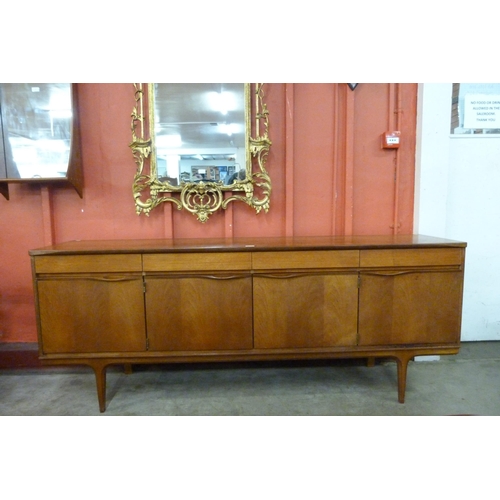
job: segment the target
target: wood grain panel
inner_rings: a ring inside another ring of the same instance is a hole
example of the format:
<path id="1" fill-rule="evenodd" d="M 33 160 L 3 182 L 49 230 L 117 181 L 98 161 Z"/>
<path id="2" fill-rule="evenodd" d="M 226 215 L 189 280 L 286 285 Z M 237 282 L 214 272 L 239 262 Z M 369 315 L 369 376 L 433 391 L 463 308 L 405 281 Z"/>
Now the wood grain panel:
<path id="1" fill-rule="evenodd" d="M 290 348 L 352 346 L 356 344 L 358 295 L 357 274 L 344 274 L 340 275 L 307 275 L 289 278 L 254 277 L 254 340 L 255 348 Z"/>
<path id="2" fill-rule="evenodd" d="M 144 271 L 147 272 L 189 271 L 193 272 L 200 271 L 218 271 L 247 270 L 251 270 L 251 256 L 250 252 L 216 252 L 212 253 L 208 252 L 198 253 L 185 253 L 145 254 L 143 258 Z"/>
<path id="3" fill-rule="evenodd" d="M 120 281 L 110 281 L 90 278 L 46 280 L 37 283 L 38 290 L 42 345 L 44 353 L 90 353 L 144 351 L 146 346 L 146 338 L 144 318 L 144 306 L 142 277 L 122 277 Z"/>
<path id="4" fill-rule="evenodd" d="M 179 278 L 150 278 L 146 281 L 146 304 L 149 346 L 150 351 L 189 351 L 245 349 L 252 349 L 252 286 L 250 277 L 219 279 L 195 277 Z"/>
<path id="5" fill-rule="evenodd" d="M 331 250 L 308 251 L 304 251 L 270 252 L 254 252 L 252 258 L 252 265 L 254 270 L 291 269 L 307 269 L 350 268 L 357 267 L 359 263 L 359 250 Z"/>
<path id="6" fill-rule="evenodd" d="M 360 345 L 394 345 L 415 344 L 458 343 L 460 338 L 463 273 L 459 272 L 416 272 L 392 276 L 376 275 L 362 275 L 360 291 L 359 328 Z"/>
<path id="7" fill-rule="evenodd" d="M 36 272 L 41 274 L 62 273 L 89 273 L 94 272 L 98 273 L 127 272 L 140 272 L 142 269 L 141 254 L 124 254 L 102 255 L 82 254 L 80 255 L 68 255 L 38 256 L 34 257 L 35 267 Z"/>
<path id="8" fill-rule="evenodd" d="M 409 267 L 414 266 L 438 266 L 461 265 L 463 261 L 464 251 L 462 248 L 426 248 L 422 249 L 394 249 L 360 250 L 360 267 L 396 267 L 405 266 Z"/>

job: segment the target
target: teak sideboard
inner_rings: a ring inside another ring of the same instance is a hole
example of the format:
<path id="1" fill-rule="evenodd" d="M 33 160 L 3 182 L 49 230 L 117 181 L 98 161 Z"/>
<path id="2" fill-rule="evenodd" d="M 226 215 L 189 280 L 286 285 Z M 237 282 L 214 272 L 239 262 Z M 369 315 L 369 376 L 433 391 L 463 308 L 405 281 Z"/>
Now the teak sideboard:
<path id="1" fill-rule="evenodd" d="M 397 361 L 398 401 L 404 403 L 408 362 L 415 356 L 457 354 L 460 346 L 464 268 L 466 243 L 419 235 L 368 236 L 194 240 L 140 240 L 72 241 L 30 251 L 33 274 L 40 358 L 44 364 L 61 365 L 78 364 L 90 366 L 95 372 L 100 412 L 106 408 L 106 369 L 108 365 L 153 363 L 338 358 L 365 358 L 371 363 L 377 358 L 391 358 Z"/>

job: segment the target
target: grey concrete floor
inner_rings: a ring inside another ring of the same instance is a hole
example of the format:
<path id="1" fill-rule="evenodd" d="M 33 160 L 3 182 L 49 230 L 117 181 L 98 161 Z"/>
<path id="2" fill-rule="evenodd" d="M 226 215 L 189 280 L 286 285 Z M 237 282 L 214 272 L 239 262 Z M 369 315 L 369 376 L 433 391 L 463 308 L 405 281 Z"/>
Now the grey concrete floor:
<path id="1" fill-rule="evenodd" d="M 107 406 L 105 414 L 99 412 L 94 374 L 89 367 L 60 367 L 0 370 L 0 416 L 116 416 L 121 415 L 154 416 L 217 416 L 222 415 L 267 416 L 309 415 L 342 416 L 420 416 L 465 415 L 500 416 L 500 342 L 464 342 L 457 356 L 442 356 L 439 360 L 410 362 L 408 370 L 406 402 L 400 405 L 397 400 L 397 382 L 396 363 L 388 361 L 368 367 L 359 361 L 332 361 L 289 363 L 186 365 L 150 365 L 134 366 L 132 374 L 126 374 L 121 366 L 109 367 L 107 373 Z"/>

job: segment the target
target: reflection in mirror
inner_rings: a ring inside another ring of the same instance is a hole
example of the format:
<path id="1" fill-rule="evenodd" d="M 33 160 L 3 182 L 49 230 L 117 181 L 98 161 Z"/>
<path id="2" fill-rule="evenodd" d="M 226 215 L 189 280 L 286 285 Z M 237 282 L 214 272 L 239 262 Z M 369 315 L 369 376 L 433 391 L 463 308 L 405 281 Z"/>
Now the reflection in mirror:
<path id="1" fill-rule="evenodd" d="M 0 103 L 3 134 L 3 146 L 5 158 L 6 178 L 13 179 L 51 178 L 66 177 L 70 153 L 72 106 L 70 84 L 58 83 L 1 83 L 0 88 Z"/>
<path id="2" fill-rule="evenodd" d="M 268 211 L 271 182 L 265 167 L 267 156 L 271 143 L 268 136 L 269 114 L 264 99 L 263 84 L 181 83 L 135 84 L 136 105 L 132 113 L 132 131 L 133 141 L 130 145 L 137 165 L 137 171 L 134 181 L 134 194 L 137 213 L 149 214 L 152 209 L 164 202 L 174 203 L 178 209 L 185 209 L 196 215 L 201 222 L 205 222 L 211 214 L 237 200 L 242 201 L 253 207 L 257 213 L 262 209 Z M 141 198 L 150 195 L 146 200 Z"/>
<path id="3" fill-rule="evenodd" d="M 202 83 L 185 85 L 177 83 L 161 84 L 156 83 L 154 87 L 154 136 L 157 174 L 160 181 L 169 183 L 175 186 L 185 182 L 222 182 L 226 185 L 233 184 L 239 174 L 239 181 L 247 178 L 247 136 L 245 94 L 245 84 Z"/>

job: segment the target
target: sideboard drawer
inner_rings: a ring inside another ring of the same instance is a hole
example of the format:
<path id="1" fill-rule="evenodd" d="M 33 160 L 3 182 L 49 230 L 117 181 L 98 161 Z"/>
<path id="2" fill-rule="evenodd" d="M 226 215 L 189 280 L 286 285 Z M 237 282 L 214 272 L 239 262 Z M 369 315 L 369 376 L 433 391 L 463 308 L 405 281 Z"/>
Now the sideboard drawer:
<path id="1" fill-rule="evenodd" d="M 251 254 L 248 252 L 228 252 L 222 253 L 216 252 L 212 253 L 206 252 L 204 253 L 188 253 L 154 254 L 144 254 L 143 259 L 143 266 L 144 272 L 173 272 L 186 271 L 190 272 L 197 271 L 220 271 L 251 270 Z"/>
<path id="2" fill-rule="evenodd" d="M 360 267 L 397 267 L 406 266 L 404 267 L 421 266 L 440 266 L 461 265 L 464 257 L 464 250 L 461 248 L 427 248 L 423 249 L 388 249 L 360 250 Z"/>
<path id="3" fill-rule="evenodd" d="M 70 255 L 38 256 L 34 257 L 35 269 L 36 273 L 41 274 L 72 273 L 101 273 L 124 272 L 142 272 L 141 254 L 124 254 L 98 255 L 84 254 L 82 255 Z"/>
<path id="4" fill-rule="evenodd" d="M 258 270 L 289 269 L 318 269 L 341 268 L 356 268 L 359 264 L 359 250 L 328 250 L 306 251 L 260 252 L 253 252 L 253 269 Z"/>

